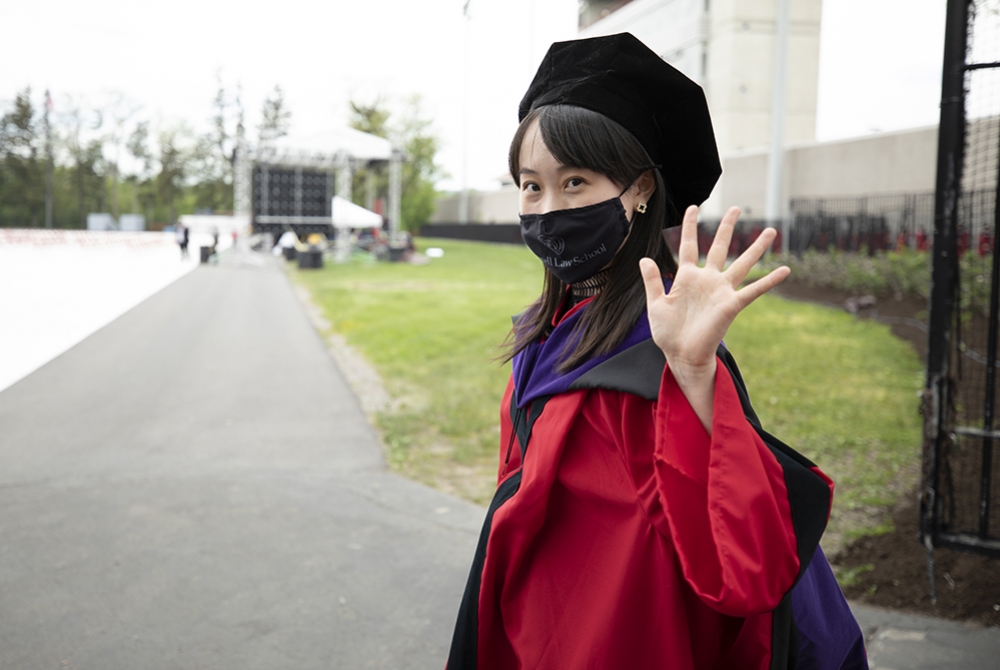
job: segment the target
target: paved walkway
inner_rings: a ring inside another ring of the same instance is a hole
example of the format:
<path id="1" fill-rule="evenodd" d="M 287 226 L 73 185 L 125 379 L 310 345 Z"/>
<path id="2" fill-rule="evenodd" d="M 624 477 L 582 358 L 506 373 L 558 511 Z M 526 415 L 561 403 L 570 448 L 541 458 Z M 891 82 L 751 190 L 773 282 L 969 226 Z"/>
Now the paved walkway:
<path id="1" fill-rule="evenodd" d="M 871 670 L 1000 670 L 1000 629 L 948 621 L 852 604 L 852 608 L 865 634 Z"/>
<path id="2" fill-rule="evenodd" d="M 374 435 L 279 268 L 264 264 L 200 267 L 0 394 L 0 669 L 320 668 L 442 668 L 483 511 L 387 472 Z"/>
<path id="3" fill-rule="evenodd" d="M 293 668 L 441 668 L 483 510 L 390 474 L 355 399 L 303 313 L 284 275 L 269 258 L 232 254 L 219 266 L 203 267 L 182 278 L 0 395 L 0 669 Z M 873 668 L 884 670 L 1000 668 L 1000 631 L 861 607 L 854 608 L 867 635 Z"/>

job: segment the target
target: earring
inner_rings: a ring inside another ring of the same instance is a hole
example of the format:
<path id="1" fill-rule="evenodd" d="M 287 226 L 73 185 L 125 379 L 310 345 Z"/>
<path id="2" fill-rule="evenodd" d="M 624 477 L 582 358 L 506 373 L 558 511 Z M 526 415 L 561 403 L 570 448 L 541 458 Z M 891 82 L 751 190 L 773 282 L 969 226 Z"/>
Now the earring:
<path id="1" fill-rule="evenodd" d="M 641 214 L 642 214 L 646 213 L 647 209 L 647 205 L 644 203 L 639 203 L 636 208 L 636 211 Z"/>

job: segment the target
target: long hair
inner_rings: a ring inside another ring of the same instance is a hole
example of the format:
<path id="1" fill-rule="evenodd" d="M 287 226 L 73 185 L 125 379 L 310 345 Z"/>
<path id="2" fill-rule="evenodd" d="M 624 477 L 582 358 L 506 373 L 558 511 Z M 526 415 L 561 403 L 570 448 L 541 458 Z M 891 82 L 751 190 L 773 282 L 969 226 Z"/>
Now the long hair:
<path id="1" fill-rule="evenodd" d="M 663 237 L 664 228 L 680 220 L 658 168 L 653 170 L 655 189 L 644 214 L 634 213 L 628 237 L 610 265 L 607 283 L 583 313 L 559 366 L 561 372 L 571 370 L 592 357 L 609 353 L 623 341 L 646 308 L 645 291 L 637 262 L 644 257 L 653 258 L 662 272 L 673 274 L 678 267 Z M 516 184 L 520 186 L 520 157 L 522 144 L 528 128 L 537 120 L 541 136 L 550 153 L 563 165 L 602 173 L 622 189 L 629 187 L 653 162 L 634 136 L 617 123 L 598 113 L 577 106 L 553 105 L 533 109 L 519 125 L 511 144 L 509 155 L 509 167 Z M 568 287 L 545 268 L 542 294 L 527 310 L 507 339 L 504 360 L 509 360 L 532 343 L 550 334 L 553 319 Z"/>

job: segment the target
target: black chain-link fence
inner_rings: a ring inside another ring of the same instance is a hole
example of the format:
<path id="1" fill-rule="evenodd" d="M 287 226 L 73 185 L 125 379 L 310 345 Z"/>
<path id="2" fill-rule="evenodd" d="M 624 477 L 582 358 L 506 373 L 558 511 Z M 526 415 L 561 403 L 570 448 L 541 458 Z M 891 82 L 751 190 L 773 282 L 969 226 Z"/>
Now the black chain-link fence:
<path id="1" fill-rule="evenodd" d="M 1000 255 L 995 253 L 995 233 L 1000 217 L 998 206 L 1000 139 L 1000 0 L 949 0 L 943 83 L 933 250 L 933 268 L 925 416 L 921 535 L 928 549 L 942 545 L 1000 556 L 1000 459 L 993 459 L 994 445 L 1000 438 L 997 422 L 998 341 L 1000 312 Z"/>

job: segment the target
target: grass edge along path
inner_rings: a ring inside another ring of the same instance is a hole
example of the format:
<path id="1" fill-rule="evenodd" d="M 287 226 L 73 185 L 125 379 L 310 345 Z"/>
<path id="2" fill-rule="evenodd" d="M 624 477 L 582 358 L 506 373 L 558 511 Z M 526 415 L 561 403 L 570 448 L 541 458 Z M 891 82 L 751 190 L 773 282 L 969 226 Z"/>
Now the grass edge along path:
<path id="1" fill-rule="evenodd" d="M 389 466 L 405 476 L 484 505 L 495 488 L 499 403 L 510 369 L 495 360 L 510 325 L 509 315 L 518 312 L 536 296 L 542 280 L 536 259 L 522 247 L 426 239 L 420 245 L 443 247 L 445 256 L 423 266 L 355 261 L 342 265 L 328 264 L 322 271 L 288 271 L 293 280 L 307 289 L 331 325 L 329 331 L 345 338 L 377 370 L 394 402 L 371 417 L 382 438 Z M 915 484 L 919 469 L 920 427 L 917 396 L 922 385 L 922 367 L 912 347 L 891 335 L 888 327 L 821 306 L 764 296 L 738 318 L 725 339 L 744 372 L 755 407 L 765 428 L 813 460 L 837 482 L 834 510 L 823 545 L 831 555 L 852 538 L 891 530 L 891 509 Z"/>
<path id="2" fill-rule="evenodd" d="M 321 271 L 288 270 L 293 280 L 306 288 L 330 325 L 330 330 L 343 338 L 376 369 L 393 401 L 371 417 L 381 437 L 389 466 L 403 475 L 480 504 L 487 504 L 495 489 L 499 430 L 499 403 L 510 373 L 510 365 L 496 360 L 502 353 L 500 346 L 511 326 L 510 316 L 523 310 L 536 296 L 542 272 L 531 253 L 520 247 L 448 240 L 421 239 L 421 247 L 436 246 L 444 250 L 444 256 L 425 265 L 376 263 L 359 256 L 346 265 L 329 264 Z"/>

